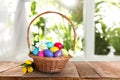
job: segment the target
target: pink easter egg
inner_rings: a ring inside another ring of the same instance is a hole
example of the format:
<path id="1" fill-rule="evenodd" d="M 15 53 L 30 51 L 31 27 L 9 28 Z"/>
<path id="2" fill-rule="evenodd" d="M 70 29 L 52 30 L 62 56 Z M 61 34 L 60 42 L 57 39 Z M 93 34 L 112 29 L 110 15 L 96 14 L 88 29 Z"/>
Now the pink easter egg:
<path id="1" fill-rule="evenodd" d="M 44 51 L 39 51 L 38 56 L 40 57 L 44 57 Z"/>

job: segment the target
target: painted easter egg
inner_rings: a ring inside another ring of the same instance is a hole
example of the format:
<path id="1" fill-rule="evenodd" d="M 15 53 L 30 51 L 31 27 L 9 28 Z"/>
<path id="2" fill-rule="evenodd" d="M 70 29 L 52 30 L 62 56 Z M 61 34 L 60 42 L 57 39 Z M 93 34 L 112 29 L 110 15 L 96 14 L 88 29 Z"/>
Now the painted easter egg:
<path id="1" fill-rule="evenodd" d="M 38 56 L 40 57 L 44 57 L 44 51 L 39 51 Z"/>
<path id="2" fill-rule="evenodd" d="M 69 53 L 68 52 L 66 49 L 62 49 L 62 55 L 64 56 L 68 56 Z"/>
<path id="3" fill-rule="evenodd" d="M 49 49 L 54 53 L 60 49 L 57 47 L 53 47 Z"/>
<path id="4" fill-rule="evenodd" d="M 60 48 L 58 49 L 62 49 L 63 45 L 59 42 L 56 42 L 54 45 L 54 46 Z"/>
<path id="5" fill-rule="evenodd" d="M 62 50 L 57 50 L 59 51 L 55 52 L 54 56 L 57 57 L 61 57 L 62 55 Z"/>
<path id="6" fill-rule="evenodd" d="M 52 51 L 48 50 L 50 49 L 45 49 L 44 51 L 44 55 L 47 57 L 53 57 L 53 55 Z"/>
<path id="7" fill-rule="evenodd" d="M 54 46 L 55 45 L 51 42 L 46 42 L 47 48 L 50 48 Z"/>
<path id="8" fill-rule="evenodd" d="M 34 55 L 38 55 L 39 50 L 40 49 L 36 47 L 35 49 L 34 47 L 33 53 Z"/>

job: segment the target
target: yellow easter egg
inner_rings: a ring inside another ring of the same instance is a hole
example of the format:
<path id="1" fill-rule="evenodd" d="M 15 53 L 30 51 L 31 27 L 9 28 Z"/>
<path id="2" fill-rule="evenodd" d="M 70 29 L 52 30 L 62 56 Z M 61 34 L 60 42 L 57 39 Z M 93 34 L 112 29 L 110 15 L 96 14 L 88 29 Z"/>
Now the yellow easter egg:
<path id="1" fill-rule="evenodd" d="M 53 47 L 49 49 L 54 53 L 60 49 L 57 47 Z"/>

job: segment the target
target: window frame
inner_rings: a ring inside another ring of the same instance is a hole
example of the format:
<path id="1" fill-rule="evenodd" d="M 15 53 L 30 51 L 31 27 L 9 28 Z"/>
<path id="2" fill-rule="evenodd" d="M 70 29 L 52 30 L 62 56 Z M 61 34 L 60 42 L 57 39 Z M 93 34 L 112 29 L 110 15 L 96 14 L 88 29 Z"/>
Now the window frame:
<path id="1" fill-rule="evenodd" d="M 116 61 L 120 60 L 120 56 L 112 55 L 95 55 L 95 28 L 94 24 L 95 26 L 94 20 L 95 6 L 95 0 L 84 0 L 83 5 L 84 3 L 83 9 L 84 7 L 83 12 L 83 16 L 84 30 L 84 41 L 85 39 L 84 44 L 85 42 L 84 48 L 84 52 L 85 56 L 82 58 L 74 59 L 77 60 L 82 60 L 86 61 L 84 60 L 95 61 Z"/>

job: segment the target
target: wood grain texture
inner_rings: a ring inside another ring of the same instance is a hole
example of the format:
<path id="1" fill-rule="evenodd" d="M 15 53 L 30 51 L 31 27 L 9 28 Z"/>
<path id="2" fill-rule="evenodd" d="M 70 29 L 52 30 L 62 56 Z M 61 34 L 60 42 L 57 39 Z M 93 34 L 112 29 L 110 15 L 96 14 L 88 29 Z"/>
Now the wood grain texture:
<path id="1" fill-rule="evenodd" d="M 0 80 L 22 80 L 22 78 L 18 77 L 0 77 Z"/>
<path id="2" fill-rule="evenodd" d="M 77 70 L 79 74 L 80 78 L 85 79 L 93 78 L 92 79 L 100 78 L 100 76 L 95 72 L 93 68 L 90 68 L 92 67 L 88 65 L 87 62 L 81 62 L 83 61 L 79 62 L 75 62 Z"/>
<path id="3" fill-rule="evenodd" d="M 102 79 L 120 79 L 120 70 L 116 69 L 118 68 L 112 67 L 115 65 L 110 65 L 110 63 L 108 62 L 95 62 L 95 61 L 90 63 L 95 66 L 97 67 L 94 67 L 94 68 L 98 74 L 99 74 Z"/>
<path id="4" fill-rule="evenodd" d="M 33 73 L 28 73 L 24 75 L 22 74 L 21 70 L 21 66 L 18 66 L 22 63 L 20 62 L 0 62 L 0 80 L 120 80 L 120 61 L 99 61 L 101 62 L 97 61 L 80 61 L 76 62 L 68 62 L 65 68 L 61 73 L 49 74 L 44 73 L 36 71 L 32 72 Z"/>
<path id="5" fill-rule="evenodd" d="M 22 80 L 22 77 L 21 76 L 23 75 L 21 71 L 21 65 L 20 67 L 21 62 L 0 62 L 1 67 L 0 65 L 1 69 L 0 76 L 0 80 Z"/>
<path id="6" fill-rule="evenodd" d="M 21 71 L 21 66 L 17 66 L 19 67 L 15 67 L 13 68 L 8 70 L 1 73 L 0 72 L 0 77 L 19 77 L 23 76 L 22 72 Z"/>
<path id="7" fill-rule="evenodd" d="M 107 76 L 104 72 L 104 70 L 100 67 L 98 66 L 100 65 L 98 65 L 93 62 L 89 62 L 88 64 L 94 69 L 94 72 L 95 70 L 97 74 L 101 77 L 106 77 Z"/>
<path id="8" fill-rule="evenodd" d="M 54 78 L 48 78 L 50 77 L 46 78 L 24 78 L 21 80 L 80 80 L 82 79 L 74 78 L 56 78 L 58 77 Z"/>
<path id="9" fill-rule="evenodd" d="M 109 61 L 111 62 L 107 62 L 107 64 L 111 65 L 113 67 L 120 70 L 120 61 Z"/>
<path id="10" fill-rule="evenodd" d="M 2 72 L 13 68 L 20 65 L 22 63 L 20 62 L 0 62 L 0 72 Z"/>

